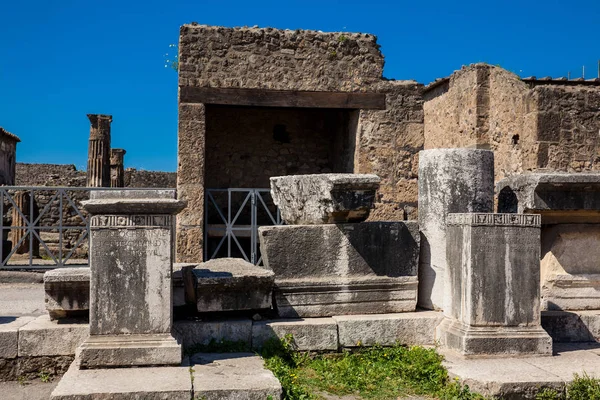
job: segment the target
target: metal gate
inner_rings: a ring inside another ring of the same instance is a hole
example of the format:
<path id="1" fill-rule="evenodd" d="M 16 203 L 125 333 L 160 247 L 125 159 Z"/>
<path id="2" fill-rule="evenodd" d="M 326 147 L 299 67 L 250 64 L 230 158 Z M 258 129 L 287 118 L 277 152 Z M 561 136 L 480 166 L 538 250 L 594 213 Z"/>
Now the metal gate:
<path id="1" fill-rule="evenodd" d="M 282 225 L 279 209 L 273 203 L 269 189 L 228 188 L 230 189 L 207 189 L 205 198 L 204 233 L 205 240 L 204 253 L 204 260 L 226 257 L 238 257 L 259 266 L 263 263 L 260 254 L 258 239 L 258 230 L 259 226 Z"/>

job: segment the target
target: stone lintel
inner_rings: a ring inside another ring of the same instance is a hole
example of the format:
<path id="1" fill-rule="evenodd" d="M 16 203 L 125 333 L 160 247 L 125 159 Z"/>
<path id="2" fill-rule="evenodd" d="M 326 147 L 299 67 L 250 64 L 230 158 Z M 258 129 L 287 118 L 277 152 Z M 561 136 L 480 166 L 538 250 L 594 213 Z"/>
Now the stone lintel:
<path id="1" fill-rule="evenodd" d="M 505 178 L 497 183 L 496 188 L 498 195 L 498 212 L 542 213 L 542 223 L 567 223 L 580 222 L 581 216 L 594 218 L 594 222 L 600 222 L 600 173 L 528 173 Z"/>
<path id="2" fill-rule="evenodd" d="M 81 368 L 101 368 L 135 366 L 181 365 L 182 348 L 170 334 L 145 334 L 143 335 L 93 335 L 79 347 Z"/>

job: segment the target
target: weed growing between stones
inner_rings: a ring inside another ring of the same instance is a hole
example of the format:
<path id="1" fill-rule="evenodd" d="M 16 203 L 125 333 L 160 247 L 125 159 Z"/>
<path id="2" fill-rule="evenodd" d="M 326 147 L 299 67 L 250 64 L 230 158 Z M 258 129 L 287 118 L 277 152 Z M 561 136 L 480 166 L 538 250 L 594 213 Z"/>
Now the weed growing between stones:
<path id="1" fill-rule="evenodd" d="M 592 378 L 585 374 L 581 375 L 575 374 L 572 382 L 567 385 L 566 390 L 566 394 L 565 392 L 547 388 L 539 392 L 536 396 L 536 400 L 600 400 L 600 379 Z"/>
<path id="2" fill-rule="evenodd" d="M 285 399 L 316 399 L 319 392 L 325 392 L 340 396 L 349 395 L 375 399 L 395 399 L 399 397 L 414 395 L 425 395 L 444 400 L 454 399 L 459 400 L 484 399 L 480 395 L 470 392 L 469 388 L 449 379 L 447 371 L 442 365 L 442 357 L 433 349 L 397 345 L 389 347 L 376 346 L 333 354 L 312 355 L 295 351 L 293 338 L 289 335 L 280 341 L 272 340 L 266 343 L 262 350 L 265 366 L 275 374 L 282 384 Z"/>

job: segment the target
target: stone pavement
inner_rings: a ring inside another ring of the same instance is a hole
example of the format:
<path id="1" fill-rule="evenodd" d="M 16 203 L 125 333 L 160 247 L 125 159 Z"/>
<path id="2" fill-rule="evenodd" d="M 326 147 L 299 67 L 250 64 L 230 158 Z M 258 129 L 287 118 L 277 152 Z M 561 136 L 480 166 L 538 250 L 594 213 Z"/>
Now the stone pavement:
<path id="1" fill-rule="evenodd" d="M 50 395 L 58 383 L 59 378 L 54 378 L 53 382 L 42 382 L 37 380 L 33 381 L 27 381 L 21 384 L 21 383 L 15 381 L 7 382 L 0 382 L 0 392 L 3 400 L 46 400 L 50 398 Z"/>
<path id="2" fill-rule="evenodd" d="M 42 283 L 0 283 L 0 317 L 21 316 L 38 316 L 46 313 L 44 299 L 44 288 Z"/>
<path id="3" fill-rule="evenodd" d="M 484 358 L 463 359 L 458 354 L 448 351 L 440 351 L 446 357 L 444 364 L 452 377 L 457 377 L 472 390 L 490 396 L 498 396 L 504 399 L 533 399 L 540 387 L 562 388 L 567 383 L 573 380 L 574 374 L 587 374 L 591 377 L 600 378 L 600 343 L 554 343 L 554 356 L 545 356 L 510 358 Z"/>

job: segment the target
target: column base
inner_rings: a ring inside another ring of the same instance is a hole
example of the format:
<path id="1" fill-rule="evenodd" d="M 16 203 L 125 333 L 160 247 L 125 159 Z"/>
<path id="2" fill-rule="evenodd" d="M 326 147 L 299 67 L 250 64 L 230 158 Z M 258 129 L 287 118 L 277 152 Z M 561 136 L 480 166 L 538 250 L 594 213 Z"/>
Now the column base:
<path id="1" fill-rule="evenodd" d="M 447 318 L 436 328 L 436 338 L 442 346 L 455 351 L 466 357 L 492 356 L 545 355 L 552 356 L 552 339 L 541 326 L 533 327 L 513 327 L 499 326 L 473 327 L 465 325 L 455 320 Z"/>
<path id="2" fill-rule="evenodd" d="M 145 335 L 92 335 L 79 347 L 80 368 L 87 369 L 113 367 L 150 366 L 180 365 L 182 360 L 182 348 L 170 334 L 147 334 Z"/>

